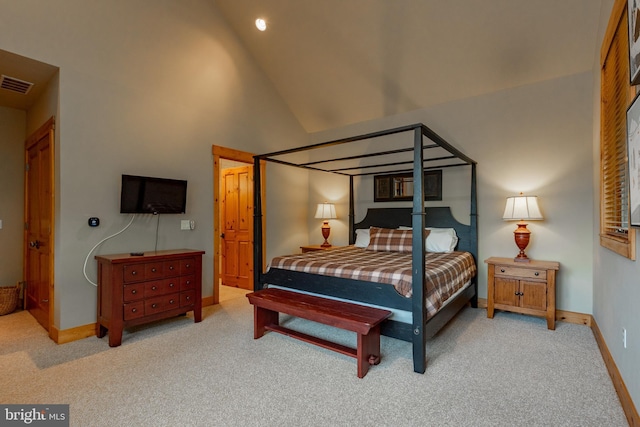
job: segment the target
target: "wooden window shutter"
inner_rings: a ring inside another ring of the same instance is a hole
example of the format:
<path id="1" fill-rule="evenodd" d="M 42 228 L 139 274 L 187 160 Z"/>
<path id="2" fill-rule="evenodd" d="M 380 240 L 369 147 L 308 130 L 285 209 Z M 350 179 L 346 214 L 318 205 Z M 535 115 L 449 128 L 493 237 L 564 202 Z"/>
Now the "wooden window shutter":
<path id="1" fill-rule="evenodd" d="M 601 216 L 600 237 L 601 245 L 631 259 L 635 259 L 635 233 L 629 226 L 627 154 L 626 112 L 635 91 L 630 85 L 629 69 L 628 30 L 626 0 L 618 0 L 615 4 L 601 51 L 601 203 Z"/>

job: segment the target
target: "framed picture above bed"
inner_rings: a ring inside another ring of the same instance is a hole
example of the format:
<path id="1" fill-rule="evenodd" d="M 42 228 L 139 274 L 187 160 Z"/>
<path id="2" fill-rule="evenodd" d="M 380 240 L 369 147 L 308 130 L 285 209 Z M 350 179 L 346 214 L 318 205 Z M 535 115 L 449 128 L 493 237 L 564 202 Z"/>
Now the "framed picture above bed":
<path id="1" fill-rule="evenodd" d="M 412 201 L 414 192 L 413 177 L 413 173 L 398 173 L 396 174 L 378 175 L 374 176 L 374 202 L 403 201 Z M 438 201 L 442 200 L 442 170 L 430 170 L 424 172 L 424 189 L 425 201 Z"/>

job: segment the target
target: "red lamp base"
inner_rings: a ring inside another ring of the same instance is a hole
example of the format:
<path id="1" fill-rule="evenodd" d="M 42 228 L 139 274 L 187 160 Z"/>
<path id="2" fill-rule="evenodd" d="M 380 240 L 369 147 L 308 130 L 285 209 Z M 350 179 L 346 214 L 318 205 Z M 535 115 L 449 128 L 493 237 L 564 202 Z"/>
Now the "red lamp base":
<path id="1" fill-rule="evenodd" d="M 333 246 L 327 240 L 330 234 L 330 227 L 328 221 L 324 221 L 322 226 L 321 228 L 323 237 L 325 239 L 323 244 L 321 244 L 321 247 L 329 247 Z"/>
<path id="2" fill-rule="evenodd" d="M 514 261 L 519 262 L 528 262 L 531 260 L 526 256 L 525 250 L 529 243 L 530 237 L 531 232 L 526 228 L 526 223 L 521 222 L 517 223 L 518 227 L 514 232 L 514 236 L 516 244 L 520 250 L 518 254 L 514 259 Z"/>

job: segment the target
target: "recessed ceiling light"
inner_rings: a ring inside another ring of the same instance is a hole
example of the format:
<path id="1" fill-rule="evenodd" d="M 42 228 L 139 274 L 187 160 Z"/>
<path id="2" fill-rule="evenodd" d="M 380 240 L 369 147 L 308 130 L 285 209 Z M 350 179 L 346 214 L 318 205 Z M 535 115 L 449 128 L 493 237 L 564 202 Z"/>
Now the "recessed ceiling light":
<path id="1" fill-rule="evenodd" d="M 265 31 L 267 27 L 267 25 L 265 19 L 261 18 L 257 18 L 255 22 L 256 27 L 261 31 Z"/>

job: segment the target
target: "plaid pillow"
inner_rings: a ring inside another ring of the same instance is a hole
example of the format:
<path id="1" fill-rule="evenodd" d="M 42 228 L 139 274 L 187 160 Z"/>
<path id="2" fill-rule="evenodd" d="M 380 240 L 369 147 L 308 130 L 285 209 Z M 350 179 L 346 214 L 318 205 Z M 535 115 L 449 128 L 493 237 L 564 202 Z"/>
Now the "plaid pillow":
<path id="1" fill-rule="evenodd" d="M 376 251 L 398 252 L 411 253 L 412 251 L 412 230 L 405 230 L 370 227 L 370 242 L 366 249 Z"/>

